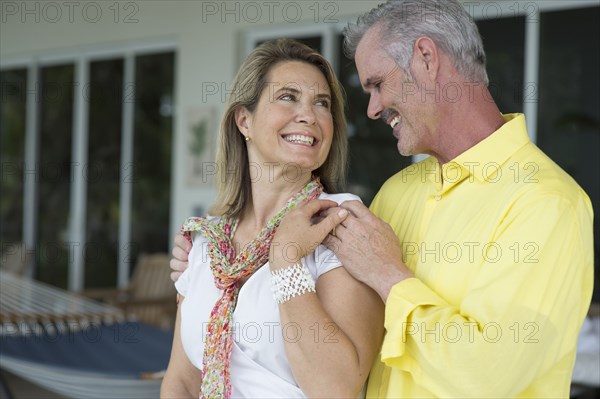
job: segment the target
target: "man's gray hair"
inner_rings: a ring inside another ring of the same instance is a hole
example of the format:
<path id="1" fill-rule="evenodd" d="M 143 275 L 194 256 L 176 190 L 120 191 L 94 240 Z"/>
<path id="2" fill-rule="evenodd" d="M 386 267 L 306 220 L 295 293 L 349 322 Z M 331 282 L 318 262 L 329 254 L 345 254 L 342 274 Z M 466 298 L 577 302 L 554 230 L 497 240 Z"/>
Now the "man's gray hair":
<path id="1" fill-rule="evenodd" d="M 390 0 L 358 18 L 356 23 L 350 23 L 344 31 L 344 45 L 347 56 L 354 59 L 358 44 L 368 30 L 376 25 L 381 28 L 380 37 L 382 46 L 408 77 L 412 77 L 410 66 L 415 41 L 420 37 L 425 36 L 431 38 L 442 51 L 452 59 L 458 72 L 466 78 L 474 82 L 489 83 L 485 67 L 486 59 L 481 37 L 473 19 L 459 2 L 455 0 Z"/>

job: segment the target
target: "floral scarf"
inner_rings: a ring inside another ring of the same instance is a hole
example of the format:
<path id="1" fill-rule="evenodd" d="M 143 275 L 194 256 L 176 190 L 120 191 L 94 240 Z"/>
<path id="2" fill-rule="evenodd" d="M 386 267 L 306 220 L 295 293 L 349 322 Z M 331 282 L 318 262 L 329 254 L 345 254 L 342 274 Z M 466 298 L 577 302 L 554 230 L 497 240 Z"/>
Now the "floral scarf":
<path id="1" fill-rule="evenodd" d="M 300 191 L 289 199 L 286 204 L 267 224 L 253 241 L 243 248 L 236 258 L 235 249 L 232 241 L 239 219 L 231 220 L 224 216 L 217 221 L 210 221 L 206 218 L 191 217 L 182 226 L 182 233 L 189 239 L 193 231 L 198 231 L 209 240 L 208 249 L 215 286 L 222 290 L 222 294 L 215 304 L 211 312 L 205 343 L 203 359 L 202 382 L 199 396 L 201 399 L 230 398 L 231 390 L 229 363 L 233 342 L 233 313 L 236 306 L 239 289 L 237 282 L 241 279 L 251 275 L 268 261 L 271 241 L 283 217 L 300 203 L 318 198 L 324 188 L 316 177 Z"/>

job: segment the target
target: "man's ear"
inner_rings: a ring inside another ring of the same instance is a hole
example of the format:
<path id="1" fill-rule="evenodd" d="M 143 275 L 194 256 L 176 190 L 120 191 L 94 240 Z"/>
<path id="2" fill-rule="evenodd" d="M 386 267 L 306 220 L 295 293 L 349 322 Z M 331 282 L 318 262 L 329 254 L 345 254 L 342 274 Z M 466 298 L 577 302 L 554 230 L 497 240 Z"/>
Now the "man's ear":
<path id="1" fill-rule="evenodd" d="M 440 63 L 439 50 L 435 42 L 430 38 L 426 36 L 421 36 L 415 42 L 413 52 L 413 67 L 415 72 L 426 73 L 431 81 L 435 80 L 439 72 Z"/>
<path id="2" fill-rule="evenodd" d="M 235 112 L 235 119 L 237 127 L 244 136 L 248 137 L 249 132 L 252 120 L 252 114 L 248 111 L 246 107 L 238 107 Z"/>

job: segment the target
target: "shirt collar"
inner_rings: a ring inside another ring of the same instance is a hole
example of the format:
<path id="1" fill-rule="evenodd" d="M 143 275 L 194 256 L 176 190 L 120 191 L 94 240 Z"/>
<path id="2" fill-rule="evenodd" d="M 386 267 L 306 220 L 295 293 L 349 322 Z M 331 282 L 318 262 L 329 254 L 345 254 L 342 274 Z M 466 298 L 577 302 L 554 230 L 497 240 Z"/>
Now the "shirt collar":
<path id="1" fill-rule="evenodd" d="M 507 114 L 503 115 L 505 122 L 501 127 L 489 136 L 451 161 L 459 165 L 470 174 L 480 181 L 485 181 L 495 177 L 495 174 L 489 172 L 496 170 L 500 167 L 518 150 L 530 141 L 526 128 L 525 118 L 523 114 L 518 113 L 516 114 Z"/>

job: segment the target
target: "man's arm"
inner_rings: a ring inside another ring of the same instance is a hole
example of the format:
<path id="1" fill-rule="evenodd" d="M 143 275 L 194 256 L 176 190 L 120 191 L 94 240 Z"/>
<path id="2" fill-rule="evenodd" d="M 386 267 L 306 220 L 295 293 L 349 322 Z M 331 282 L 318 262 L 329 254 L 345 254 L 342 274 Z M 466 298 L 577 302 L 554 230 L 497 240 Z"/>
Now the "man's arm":
<path id="1" fill-rule="evenodd" d="M 184 271 L 188 268 L 188 255 L 192 248 L 192 244 L 186 237 L 181 234 L 177 234 L 174 239 L 174 243 L 175 245 L 172 250 L 172 254 L 174 258 L 170 259 L 170 267 L 173 271 L 170 276 L 174 283 L 176 282 Z"/>
<path id="2" fill-rule="evenodd" d="M 514 397 L 528 387 L 533 381 L 556 367 L 566 372 L 571 367 L 579 329 L 588 307 L 592 291 L 593 251 L 591 217 L 583 205 L 578 208 L 558 197 L 549 197 L 523 204 L 512 212 L 496 230 L 497 235 L 491 240 L 503 249 L 516 244 L 533 243 L 537 251 L 534 258 L 505 256 L 500 263 L 491 256 L 473 265 L 473 276 L 462 283 L 466 292 L 460 303 L 452 303 L 419 278 L 398 278 L 386 297 L 385 321 L 386 335 L 382 348 L 382 361 L 391 368 L 409 373 L 417 384 L 439 397 Z M 345 230 L 336 228 L 339 242 L 328 238 L 328 243 L 351 273 L 368 284 L 377 284 L 391 267 L 401 269 L 400 262 L 385 257 L 401 256 L 400 250 L 385 250 L 381 232 L 371 233 L 349 223 Z M 357 223 L 365 217 L 353 210 L 353 220 Z M 381 294 L 384 283 L 374 287 Z M 358 253 L 352 249 L 354 245 L 362 250 Z M 431 270 L 427 264 L 421 264 L 423 268 Z"/>

